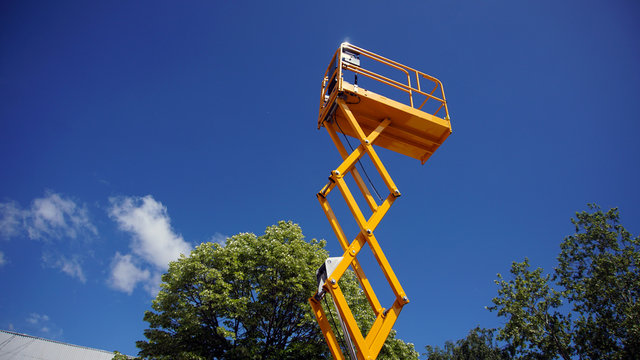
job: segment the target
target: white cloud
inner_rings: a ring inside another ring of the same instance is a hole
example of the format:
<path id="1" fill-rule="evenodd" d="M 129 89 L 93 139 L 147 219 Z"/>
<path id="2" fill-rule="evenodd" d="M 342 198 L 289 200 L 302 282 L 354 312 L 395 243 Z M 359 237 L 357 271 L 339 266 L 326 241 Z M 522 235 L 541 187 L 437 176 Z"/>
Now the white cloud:
<path id="1" fill-rule="evenodd" d="M 20 209 L 18 204 L 14 202 L 9 202 L 5 203 L 0 203 L 0 236 L 4 238 L 8 239 L 17 235 L 21 232 L 25 215 L 24 211 Z"/>
<path id="2" fill-rule="evenodd" d="M 80 262 L 80 257 L 76 255 L 71 258 L 61 255 L 53 255 L 45 253 L 42 258 L 45 265 L 49 267 L 59 269 L 64 273 L 74 278 L 78 279 L 81 283 L 86 283 L 86 278 Z"/>
<path id="3" fill-rule="evenodd" d="M 90 234 L 97 235 L 97 230 L 90 221 L 86 207 L 80 207 L 72 200 L 61 196 L 55 193 L 49 193 L 46 197 L 35 199 L 32 204 L 31 208 L 26 215 L 27 220 L 25 225 L 29 237 L 33 239 L 45 239 L 50 238 L 59 239 L 65 237 L 75 239 L 80 234 Z"/>
<path id="4" fill-rule="evenodd" d="M 64 273 L 72 277 L 76 278 L 82 282 L 83 284 L 87 282 L 87 278 L 84 277 L 84 273 L 80 265 L 77 260 L 61 259 L 59 263 L 60 269 Z"/>
<path id="5" fill-rule="evenodd" d="M 166 270 L 170 261 L 177 260 L 180 254 L 190 254 L 191 246 L 179 235 L 175 234 L 171 228 L 170 221 L 166 207 L 149 195 L 142 198 L 136 197 L 114 198 L 110 199 L 112 204 L 110 215 L 116 220 L 120 229 L 129 232 L 132 236 L 131 247 L 134 253 L 149 263 L 161 269 Z"/>
<path id="6" fill-rule="evenodd" d="M 81 266 L 76 259 L 70 260 L 62 257 L 58 263 L 62 271 L 68 275 L 72 277 L 76 278 L 82 282 L 82 283 L 86 283 L 86 278 L 84 274 Z"/>
<path id="7" fill-rule="evenodd" d="M 30 329 L 40 336 L 46 337 L 52 339 L 58 338 L 62 336 L 63 330 L 56 325 L 51 320 L 48 315 L 35 313 L 32 313 L 25 319 L 28 324 L 28 328 Z"/>
<path id="8" fill-rule="evenodd" d="M 14 237 L 25 237 L 44 241 L 46 247 L 54 249 L 53 252 L 60 252 L 61 247 L 68 253 L 70 249 L 74 249 L 80 244 L 85 244 L 97 236 L 98 232 L 90 220 L 89 213 L 85 205 L 77 203 L 73 200 L 57 193 L 46 192 L 44 196 L 33 200 L 29 208 L 23 209 L 18 203 L 11 201 L 0 204 L 0 236 L 8 239 Z M 81 266 L 80 257 L 54 256 L 43 254 L 44 266 L 59 269 L 64 273 L 85 283 L 86 277 Z M 6 260 L 2 256 L 0 262 L 1 266 Z M 78 240 L 84 240 L 79 244 Z"/>
<path id="9" fill-rule="evenodd" d="M 131 254 L 123 255 L 117 252 L 112 262 L 112 269 L 111 276 L 108 283 L 115 289 L 121 291 L 131 294 L 138 283 L 148 281 L 151 277 L 149 270 L 142 270 L 133 263 Z"/>
<path id="10" fill-rule="evenodd" d="M 224 246 L 226 241 L 226 240 L 229 236 L 223 234 L 218 232 L 214 233 L 215 234 L 211 236 L 210 241 L 210 242 L 215 243 L 217 243 Z"/>
<path id="11" fill-rule="evenodd" d="M 0 251 L 0 267 L 6 264 L 7 261 L 4 256 L 4 253 Z"/>
<path id="12" fill-rule="evenodd" d="M 111 198 L 110 216 L 117 222 L 119 228 L 132 236 L 130 246 L 132 254 L 123 255 L 116 253 L 112 263 L 112 274 L 109 282 L 112 287 L 121 291 L 131 294 L 138 283 L 142 283 L 145 289 L 153 296 L 158 293 L 161 273 L 167 270 L 169 262 L 177 260 L 181 254 L 189 255 L 192 247 L 181 236 L 173 231 L 167 209 L 164 205 L 149 195 L 144 197 L 131 197 Z"/>
<path id="13" fill-rule="evenodd" d="M 35 313 L 31 313 L 27 319 L 26 320 L 28 323 L 33 324 L 38 324 L 44 322 L 49 321 L 49 317 L 47 315 L 43 315 Z"/>
<path id="14" fill-rule="evenodd" d="M 55 193 L 47 192 L 44 197 L 33 200 L 30 208 L 25 210 L 21 209 L 20 205 L 12 201 L 0 204 L 0 235 L 5 238 L 15 237 L 25 233 L 30 239 L 49 240 L 59 240 L 65 238 L 75 239 L 80 236 L 91 237 L 97 235 L 97 230 L 90 220 L 86 206 L 77 204 L 72 200 Z"/>

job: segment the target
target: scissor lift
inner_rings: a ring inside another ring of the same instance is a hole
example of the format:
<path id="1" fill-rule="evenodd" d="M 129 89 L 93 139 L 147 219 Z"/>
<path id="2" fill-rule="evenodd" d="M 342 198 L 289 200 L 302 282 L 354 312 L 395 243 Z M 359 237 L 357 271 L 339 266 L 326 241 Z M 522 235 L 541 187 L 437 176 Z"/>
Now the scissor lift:
<path id="1" fill-rule="evenodd" d="M 321 300 L 326 293 L 330 293 L 343 329 L 348 357 L 355 359 L 375 359 L 379 353 L 400 312 L 409 300 L 385 256 L 374 234 L 376 228 L 400 193 L 374 149 L 373 144 L 420 160 L 423 165 L 451 133 L 449 114 L 442 84 L 438 79 L 348 43 L 343 43 L 335 53 L 325 74 L 322 85 L 318 123 L 318 128 L 325 127 L 344 161 L 335 170 L 331 171 L 330 180 L 317 195 L 323 210 L 344 252 L 341 257 L 329 258 L 318 271 L 318 290 L 309 301 L 334 359 L 346 359 L 322 307 Z M 376 318 L 367 334 L 362 334 L 339 286 L 339 281 L 350 265 L 353 269 Z M 369 246 L 395 296 L 395 300 L 390 308 L 383 308 L 356 257 L 365 245 Z M 349 242 L 328 201 L 329 194 L 336 186 L 342 195 L 359 228 L 359 232 L 353 241 Z M 389 194 L 379 205 L 355 166 L 364 155 L 368 156 L 387 187 Z M 371 212 L 369 218 L 365 217 L 345 180 L 348 174 L 352 175 Z M 352 152 L 348 152 L 339 137 L 338 132 L 354 138 L 360 143 Z M 384 93 L 406 94 L 402 98 L 394 99 L 382 95 L 377 92 Z M 358 85 L 358 74 L 367 83 L 365 88 Z M 352 73 L 354 77 L 353 84 L 346 80 Z"/>

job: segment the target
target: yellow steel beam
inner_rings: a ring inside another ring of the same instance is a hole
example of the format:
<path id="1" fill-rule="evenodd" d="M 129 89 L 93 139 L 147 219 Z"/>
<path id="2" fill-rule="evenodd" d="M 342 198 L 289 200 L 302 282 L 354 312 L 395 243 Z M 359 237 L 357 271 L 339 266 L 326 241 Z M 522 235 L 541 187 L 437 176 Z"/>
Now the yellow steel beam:
<path id="1" fill-rule="evenodd" d="M 374 333 L 370 330 L 366 340 L 365 340 L 369 349 L 370 353 L 377 355 L 382 348 L 391 330 L 401 311 L 404 304 L 396 300 L 393 305 L 385 315 L 380 323 L 378 331 Z"/>
<path id="2" fill-rule="evenodd" d="M 378 205 L 364 182 L 357 169 L 353 168 L 352 174 L 356 183 L 360 190 L 363 194 L 367 203 L 372 211 L 375 211 Z M 344 146 L 338 137 L 337 133 L 333 127 L 333 123 L 329 122 L 324 124 L 330 136 L 344 161 L 349 155 Z"/>
<path id="3" fill-rule="evenodd" d="M 354 256 L 351 266 L 356 274 L 356 275 L 375 314 L 377 315 L 382 311 L 382 307 L 376 295 L 357 258 Z M 335 234 L 339 241 L 343 251 L 355 251 L 355 249 L 350 247 L 350 245 L 336 217 L 331 208 L 327 199 L 321 196 L 317 196 Z M 350 255 L 346 254 L 343 258 Z"/>
<path id="4" fill-rule="evenodd" d="M 367 237 L 367 241 L 379 265 L 380 265 L 387 280 L 391 286 L 393 291 L 397 298 L 403 300 L 404 303 L 408 303 L 409 301 L 400 284 L 384 253 L 381 248 L 372 232 Z"/>
<path id="5" fill-rule="evenodd" d="M 319 324 L 324 337 L 329 347 L 331 353 L 334 359 L 339 360 L 345 360 L 339 346 L 338 342 L 333 332 L 320 302 L 313 297 L 309 298 L 309 302 L 312 308 L 317 321 Z"/>
<path id="6" fill-rule="evenodd" d="M 370 133 L 366 134 L 349 108 L 348 104 L 338 97 L 336 101 L 340 110 L 360 142 L 359 146 L 349 154 L 344 147 L 331 120 L 324 123 L 338 151 L 343 159 L 342 163 L 331 173 L 330 182 L 325 185 L 318 194 L 318 200 L 344 252 L 342 259 L 332 273 L 328 274 L 323 289 L 330 293 L 346 329 L 356 348 L 357 359 L 376 359 L 403 306 L 409 302 L 407 297 L 376 238 L 373 233 L 400 193 L 372 146 L 380 135 L 391 123 L 391 119 L 383 119 Z M 341 277 L 349 267 L 353 268 L 368 301 L 376 317 L 365 338 L 361 332 L 338 284 Z M 396 298 L 392 306 L 388 309 L 383 308 L 376 295 L 357 258 L 360 250 L 368 244 Z M 366 154 L 370 157 L 376 169 L 384 181 L 390 192 L 380 206 L 376 203 L 354 165 Z M 337 186 L 360 230 L 354 240 L 350 244 L 328 200 L 328 195 Z M 334 359 L 344 359 L 321 305 L 313 296 L 310 302 Z M 362 212 L 344 178 L 349 174 L 353 176 L 372 213 L 368 218 Z"/>
<path id="7" fill-rule="evenodd" d="M 340 108 L 361 142 L 361 145 L 370 157 L 376 168 L 382 177 L 390 192 L 398 195 L 400 194 L 397 188 L 372 146 L 375 139 L 381 132 L 380 128 L 385 123 L 387 124 L 382 129 L 389 124 L 389 120 L 387 119 L 380 124 L 368 138 L 364 133 L 353 114 L 345 102 L 338 98 L 337 102 Z"/>
<path id="8" fill-rule="evenodd" d="M 339 313 L 346 325 L 348 332 L 356 347 L 358 360 L 363 360 L 374 359 L 377 354 L 372 357 L 371 358 L 369 349 L 352 313 L 341 290 L 336 281 L 327 286 L 327 287 L 330 292 Z"/>

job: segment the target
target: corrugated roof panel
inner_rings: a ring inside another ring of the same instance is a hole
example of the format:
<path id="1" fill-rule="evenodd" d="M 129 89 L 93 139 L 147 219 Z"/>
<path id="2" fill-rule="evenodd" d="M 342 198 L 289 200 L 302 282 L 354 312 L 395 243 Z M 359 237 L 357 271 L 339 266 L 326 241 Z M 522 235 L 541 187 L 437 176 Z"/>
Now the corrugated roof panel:
<path id="1" fill-rule="evenodd" d="M 112 352 L 74 345 L 41 338 L 23 334 L 0 330 L 0 360 L 111 360 L 114 356 Z"/>

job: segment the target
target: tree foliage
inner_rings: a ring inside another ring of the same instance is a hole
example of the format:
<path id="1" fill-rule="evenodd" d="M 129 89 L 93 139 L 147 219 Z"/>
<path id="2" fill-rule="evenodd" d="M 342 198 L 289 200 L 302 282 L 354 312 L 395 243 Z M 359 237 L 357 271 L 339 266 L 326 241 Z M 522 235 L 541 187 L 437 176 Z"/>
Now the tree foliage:
<path id="1" fill-rule="evenodd" d="M 542 268 L 532 269 L 528 259 L 512 263 L 509 280 L 498 274 L 498 293 L 489 309 L 507 320 L 502 327 L 494 330 L 477 328 L 471 331 L 467 337 L 456 342 L 446 341 L 444 348 L 427 346 L 425 355 L 431 360 L 512 359 L 637 359 L 640 349 L 640 237 L 633 237 L 620 223 L 620 215 L 616 208 L 604 212 L 596 205 L 589 205 L 589 211 L 577 213 L 572 222 L 575 227 L 575 234 L 567 237 L 561 243 L 557 266 L 551 274 L 545 274 Z"/>
<path id="2" fill-rule="evenodd" d="M 322 241 L 305 242 L 300 227 L 289 222 L 281 222 L 276 226 L 268 227 L 262 237 L 249 233 L 241 233 L 227 239 L 225 246 L 215 243 L 202 243 L 188 256 L 171 263 L 167 272 L 162 278 L 161 290 L 152 304 L 153 311 L 146 311 L 144 318 L 151 327 L 144 332 L 148 340 L 137 343 L 143 357 L 159 359 L 280 359 L 308 357 L 313 358 L 324 353 L 324 345 L 306 305 L 307 299 L 315 284 L 315 271 L 327 255 Z"/>
<path id="3" fill-rule="evenodd" d="M 566 238 L 562 245 L 555 277 L 556 282 L 565 289 L 566 297 L 573 307 L 575 332 L 573 340 L 578 354 L 583 354 L 589 358 L 629 358 L 640 355 L 640 236 L 634 238 L 619 222 L 619 213 L 616 208 L 604 213 L 596 206 L 592 204 L 593 213 L 581 212 L 572 221 L 576 229 L 576 234 Z"/>
<path id="4" fill-rule="evenodd" d="M 130 360 L 130 357 L 127 356 L 117 351 L 114 351 L 114 358 L 113 356 L 112 360 Z"/>
<path id="5" fill-rule="evenodd" d="M 137 342 L 141 357 L 151 359 L 325 359 L 331 357 L 307 300 L 317 286 L 315 272 L 328 256 L 324 241 L 305 241 L 299 225 L 281 221 L 276 225 L 268 227 L 261 237 L 251 233 L 240 233 L 228 239 L 225 244 L 203 243 L 187 255 L 170 264 L 168 271 L 162 278 L 161 290 L 152 304 L 152 310 L 145 313 L 144 320 L 150 324 L 144 334 L 147 340 Z M 352 274 L 346 273 L 341 282 L 345 295 L 353 304 L 352 309 L 360 321 L 366 321 L 368 305 Z M 379 359 L 418 358 L 412 345 L 390 336 Z"/>
<path id="6" fill-rule="evenodd" d="M 590 205 L 591 212 L 579 212 L 572 221 L 577 232 L 563 240 L 558 258 L 558 264 L 553 274 L 544 275 L 542 269 L 531 270 L 527 259 L 520 263 L 513 263 L 511 270 L 512 279 L 507 281 L 498 273 L 498 295 L 489 309 L 507 319 L 505 326 L 499 330 L 498 339 L 506 342 L 516 357 L 527 359 L 571 359 L 577 357 L 581 359 L 630 359 L 640 353 L 640 237 L 633 237 L 619 222 L 619 212 L 615 208 L 603 213 L 597 205 Z"/>
<path id="7" fill-rule="evenodd" d="M 553 289 L 550 285 L 550 275 L 543 275 L 543 270 L 539 268 L 531 271 L 528 259 L 520 263 L 513 262 L 511 269 L 512 280 L 506 281 L 499 273 L 496 282 L 499 286 L 498 294 L 489 310 L 497 311 L 498 315 L 509 319 L 499 332 L 498 339 L 507 341 L 516 354 L 525 358 L 552 359 L 559 355 L 567 360 L 571 358 L 569 319 L 557 309 L 562 305 L 562 294 Z"/>
<path id="8" fill-rule="evenodd" d="M 496 342 L 494 332 L 496 331 L 492 329 L 484 329 L 477 327 L 470 331 L 466 338 L 461 339 L 455 342 L 449 341 L 445 343 L 444 348 L 430 346 L 426 346 L 426 354 L 428 360 L 502 360 L 511 359 L 508 350 L 500 348 Z"/>

